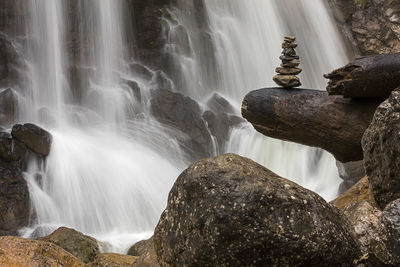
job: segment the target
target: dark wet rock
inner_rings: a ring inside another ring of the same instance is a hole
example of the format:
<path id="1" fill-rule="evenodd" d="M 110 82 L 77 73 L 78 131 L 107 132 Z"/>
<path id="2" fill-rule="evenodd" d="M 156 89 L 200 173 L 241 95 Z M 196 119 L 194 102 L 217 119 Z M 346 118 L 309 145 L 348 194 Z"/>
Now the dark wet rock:
<path id="1" fill-rule="evenodd" d="M 330 96 L 325 92 L 317 90 L 297 89 L 286 90 L 282 88 L 267 88 L 249 92 L 243 101 L 242 108 L 242 115 L 254 126 L 256 130 L 265 135 L 270 137 L 316 147 L 322 148 L 333 154 L 338 161 L 345 162 L 363 160 L 363 153 L 361 145 L 361 138 L 372 120 L 376 107 L 380 104 L 381 100 L 369 100 L 359 101 L 348 99 L 344 99 L 339 96 Z"/>
<path id="2" fill-rule="evenodd" d="M 155 231 L 154 242 L 157 255 L 162 266 L 226 266 L 233 265 L 242 266 L 295 265 L 312 266 L 318 265 L 331 266 L 351 263 L 360 256 L 357 243 L 353 238 L 350 225 L 340 212 L 314 193 L 278 176 L 265 168 L 248 159 L 232 154 L 228 154 L 215 158 L 202 160 L 193 164 L 179 176 L 169 195 L 167 208 L 162 215 Z"/>
<path id="3" fill-rule="evenodd" d="M 35 266 L 58 267 L 62 266 L 75 267 L 82 267 L 85 265 L 72 255 L 58 246 L 51 243 L 42 241 L 25 239 L 18 237 L 13 237 L 8 236 L 4 237 L 0 237 L 0 266 Z"/>
<path id="4" fill-rule="evenodd" d="M 2 125 L 8 127 L 12 125 L 15 121 L 17 117 L 18 105 L 18 97 L 15 91 L 14 92 L 11 88 L 7 88 L 9 89 L 0 90 L 0 125 Z"/>
<path id="5" fill-rule="evenodd" d="M 93 238 L 85 235 L 73 229 L 62 227 L 51 234 L 45 237 L 40 238 L 37 240 L 45 241 L 53 243 L 67 251 L 83 262 L 88 263 L 94 261 L 95 257 L 100 253 L 99 248 L 97 241 Z"/>
<path id="6" fill-rule="evenodd" d="M 341 178 L 346 181 L 351 181 L 355 183 L 356 183 L 362 178 L 366 175 L 365 174 L 364 164 L 362 160 L 358 161 L 353 161 L 345 163 L 340 162 L 336 160 L 336 166 L 337 166 L 340 178 Z"/>
<path id="7" fill-rule="evenodd" d="M 7 169 L 0 166 L 0 231 L 16 231 L 23 227 L 28 225 L 30 213 L 30 203 L 28 187 L 20 169 Z"/>
<path id="8" fill-rule="evenodd" d="M 160 266 L 158 262 L 157 256 L 155 252 L 154 245 L 154 241 L 152 236 L 150 239 L 141 241 L 132 246 L 128 251 L 127 255 L 138 256 L 138 258 L 133 266 L 136 267 L 158 267 Z"/>
<path id="9" fill-rule="evenodd" d="M 152 112 L 158 121 L 179 130 L 186 135 L 187 138 L 180 140 L 183 145 L 183 147 L 189 154 L 198 159 L 210 156 L 211 151 L 213 151 L 212 146 L 212 140 L 206 124 L 202 118 L 202 110 L 196 101 L 179 93 L 175 93 L 168 90 L 152 90 L 151 109 Z"/>
<path id="10" fill-rule="evenodd" d="M 370 181 L 371 187 L 379 207 L 383 209 L 387 204 L 396 199 L 400 198 L 400 118 L 400 89 L 396 89 L 387 100 L 382 103 L 378 108 L 375 114 L 372 122 L 366 131 L 362 139 L 362 144 L 364 152 L 364 159 L 365 169 Z"/>
<path id="11" fill-rule="evenodd" d="M 135 76 L 136 77 L 140 78 L 146 81 L 150 81 L 151 80 L 153 76 L 153 72 L 149 69 L 141 64 L 137 63 L 132 63 L 128 65 L 130 70 Z"/>
<path id="12" fill-rule="evenodd" d="M 52 137 L 50 133 L 43 129 L 31 123 L 21 125 L 21 124 L 14 125 L 11 133 L 12 137 L 26 145 L 30 149 L 34 152 L 39 154 L 43 156 L 47 156 L 50 152 L 51 143 L 52 141 Z"/>
<path id="13" fill-rule="evenodd" d="M 234 114 L 235 112 L 235 108 L 223 97 L 219 94 L 218 93 L 214 93 L 209 99 L 206 104 L 209 109 L 214 112 L 221 112 L 229 114 Z"/>
<path id="14" fill-rule="evenodd" d="M 327 90 L 330 95 L 343 95 L 344 97 L 355 98 L 380 98 L 385 99 L 390 96 L 391 91 L 397 88 L 400 83 L 400 53 L 395 54 L 383 55 L 376 55 L 360 58 L 328 74 L 324 75 L 325 78 L 329 79 Z"/>
<path id="15" fill-rule="evenodd" d="M 113 253 L 104 253 L 98 255 L 93 262 L 90 263 L 85 265 L 85 267 L 127 267 L 136 266 L 134 265 L 137 259 L 137 257 L 132 256 Z"/>
<path id="16" fill-rule="evenodd" d="M 9 133 L 5 132 L 0 132 L 0 165 L 4 167 L 21 168 L 23 165 L 27 150 L 25 145 L 18 141 L 12 139 L 12 137 Z"/>

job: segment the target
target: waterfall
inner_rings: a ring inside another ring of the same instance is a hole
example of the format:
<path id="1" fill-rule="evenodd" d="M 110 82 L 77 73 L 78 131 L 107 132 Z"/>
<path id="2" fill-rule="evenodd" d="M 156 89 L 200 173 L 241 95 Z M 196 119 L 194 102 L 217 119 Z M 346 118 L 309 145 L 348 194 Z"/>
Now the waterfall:
<path id="1" fill-rule="evenodd" d="M 228 115 L 240 116 L 240 102 L 248 91 L 272 85 L 275 66 L 279 66 L 280 44 L 285 34 L 295 34 L 298 38 L 303 70 L 301 77 L 305 87 L 320 89 L 326 87 L 321 75 L 348 61 L 343 44 L 323 0 L 178 0 L 177 7 L 170 7 L 163 18 L 166 42 L 163 52 L 170 55 L 173 63 L 167 80 L 165 73 L 142 66 L 138 72 L 134 52 L 129 50 L 128 40 L 133 34 L 128 23 L 126 0 L 29 0 L 31 15 L 26 53 L 31 83 L 21 105 L 21 122 L 32 121 L 49 130 L 53 136 L 51 152 L 45 162 L 32 156 L 25 174 L 29 187 L 35 218 L 30 226 L 20 231 L 24 237 L 44 236 L 60 226 L 67 226 L 97 238 L 103 245 L 103 250 L 122 252 L 135 242 L 150 236 L 166 203 L 168 193 L 179 173 L 187 166 L 189 157 L 182 147 L 183 133 L 156 120 L 151 111 L 152 90 L 163 82 L 169 84 L 172 90 L 188 96 L 198 102 L 200 111 L 211 109 L 209 100 L 217 93 L 233 107 Z M 281 175 L 314 190 L 329 200 L 336 195 L 340 181 L 333 156 L 321 150 L 270 139 L 255 132 L 249 124 L 242 123 L 226 132 L 227 141 L 219 145 L 215 138 L 208 154 L 234 152 L 251 158 Z"/>
<path id="2" fill-rule="evenodd" d="M 322 89 L 327 87 L 322 75 L 349 62 L 345 46 L 325 3 L 321 0 L 316 1 L 306 0 L 278 0 L 274 1 L 258 0 L 247 1 L 237 0 L 204 0 L 204 8 L 209 21 L 209 27 L 199 31 L 199 25 L 195 20 L 193 2 L 181 0 L 179 8 L 172 11 L 175 15 L 171 30 L 169 47 L 175 47 L 171 52 L 175 60 L 179 62 L 183 70 L 183 91 L 204 104 L 210 94 L 217 92 L 229 100 L 239 113 L 240 102 L 250 90 L 276 86 L 272 80 L 276 68 L 280 63 L 281 44 L 285 35 L 295 35 L 299 44 L 298 53 L 301 59 L 303 71 L 300 76 L 303 83 L 303 88 Z M 328 200 L 332 199 L 338 195 L 338 187 L 341 181 L 339 177 L 333 156 L 321 150 L 300 145 L 267 138 L 255 132 L 249 124 L 232 129 L 229 142 L 223 152 L 233 152 L 250 158 L 267 167 L 283 177 L 288 178 L 318 193 Z M 208 48 L 208 57 L 204 57 L 205 49 L 198 44 L 210 42 L 213 49 Z M 190 53 L 181 53 L 187 50 L 180 48 L 187 45 L 191 46 Z M 189 41 L 182 37 L 182 26 Z M 212 71 L 211 75 L 200 66 Z"/>

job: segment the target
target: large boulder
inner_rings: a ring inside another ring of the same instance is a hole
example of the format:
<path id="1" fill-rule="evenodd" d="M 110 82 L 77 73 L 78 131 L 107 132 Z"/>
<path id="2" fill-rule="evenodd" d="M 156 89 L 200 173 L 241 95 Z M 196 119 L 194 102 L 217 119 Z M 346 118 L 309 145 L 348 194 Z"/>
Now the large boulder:
<path id="1" fill-rule="evenodd" d="M 57 267 L 65 266 L 72 267 L 82 267 L 85 265 L 72 255 L 61 248 L 51 243 L 40 241 L 24 239 L 19 237 L 0 237 L 0 266 L 25 266 L 40 267 L 38 266 Z"/>
<path id="2" fill-rule="evenodd" d="M 387 100 L 382 103 L 378 108 L 375 114 L 372 122 L 366 131 L 362 139 L 362 144 L 364 152 L 364 163 L 367 176 L 368 175 L 372 190 L 379 207 L 383 209 L 387 204 L 396 199 L 400 198 L 400 111 L 400 89 L 396 89 Z"/>
<path id="3" fill-rule="evenodd" d="M 47 156 L 50 152 L 50 149 L 52 141 L 52 137 L 50 133 L 36 125 L 30 123 L 22 124 L 18 124 L 13 126 L 11 134 L 13 138 L 23 143 L 30 149 L 34 152 L 39 154 L 43 156 Z"/>
<path id="4" fill-rule="evenodd" d="M 316 194 L 292 182 L 282 178 L 251 160 L 232 154 L 227 154 L 215 158 L 202 160 L 193 164 L 179 176 L 169 195 L 167 208 L 163 213 L 155 231 L 154 239 L 155 249 L 161 266 L 225 266 L 234 265 L 238 266 L 295 265 L 309 266 L 318 265 L 332 266 L 352 263 L 360 255 L 359 246 L 355 240 L 349 223 L 339 211 Z"/>
<path id="5" fill-rule="evenodd" d="M 0 166 L 0 232 L 13 232 L 27 225 L 29 221 L 30 211 L 30 203 L 28 187 L 20 169 L 7 169 Z"/>
<path id="6" fill-rule="evenodd" d="M 53 243 L 67 251 L 76 257 L 84 263 L 88 263 L 94 261 L 95 257 L 100 253 L 99 247 L 96 240 L 94 238 L 85 235 L 73 229 L 68 228 L 64 227 L 61 227 L 55 231 L 51 234 L 45 237 L 39 238 L 39 240 L 45 241 Z"/>

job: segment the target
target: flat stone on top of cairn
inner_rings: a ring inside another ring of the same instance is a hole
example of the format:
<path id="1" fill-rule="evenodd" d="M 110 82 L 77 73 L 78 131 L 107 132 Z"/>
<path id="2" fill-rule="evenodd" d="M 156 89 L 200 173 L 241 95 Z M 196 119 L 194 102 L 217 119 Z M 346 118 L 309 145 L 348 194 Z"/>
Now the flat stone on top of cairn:
<path id="1" fill-rule="evenodd" d="M 288 88 L 292 88 L 302 86 L 299 78 L 295 76 L 301 73 L 302 69 L 298 68 L 300 64 L 300 60 L 296 53 L 295 48 L 298 46 L 295 42 L 296 38 L 293 36 L 284 36 L 284 42 L 282 45 L 283 50 L 280 58 L 282 62 L 281 66 L 276 68 L 276 72 L 279 73 L 273 77 L 274 82 L 283 87 Z"/>

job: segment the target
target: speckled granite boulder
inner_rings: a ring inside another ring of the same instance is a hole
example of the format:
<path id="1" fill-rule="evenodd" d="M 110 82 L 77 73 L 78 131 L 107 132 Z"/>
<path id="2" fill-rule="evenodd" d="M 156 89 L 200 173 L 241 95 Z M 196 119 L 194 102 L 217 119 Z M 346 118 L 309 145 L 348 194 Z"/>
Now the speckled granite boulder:
<path id="1" fill-rule="evenodd" d="M 170 193 L 167 206 L 155 230 L 154 243 L 159 262 L 163 266 L 268 266 L 272 265 L 307 266 L 321 265 L 326 266 L 338 266 L 344 264 L 351 264 L 359 255 L 359 244 L 355 239 L 349 223 L 339 211 L 314 193 L 278 176 L 265 168 L 250 160 L 233 154 L 227 154 L 215 158 L 198 161 L 192 165 L 180 175 Z"/>
<path id="2" fill-rule="evenodd" d="M 362 145 L 364 153 L 364 164 L 375 199 L 380 208 L 384 209 L 388 203 L 400 198 L 400 144 L 399 140 L 400 136 L 400 88 L 397 88 L 386 101 L 383 102 L 377 109 L 372 122 L 364 134 L 362 141 Z"/>

